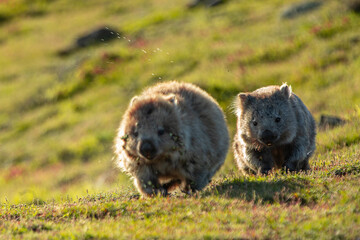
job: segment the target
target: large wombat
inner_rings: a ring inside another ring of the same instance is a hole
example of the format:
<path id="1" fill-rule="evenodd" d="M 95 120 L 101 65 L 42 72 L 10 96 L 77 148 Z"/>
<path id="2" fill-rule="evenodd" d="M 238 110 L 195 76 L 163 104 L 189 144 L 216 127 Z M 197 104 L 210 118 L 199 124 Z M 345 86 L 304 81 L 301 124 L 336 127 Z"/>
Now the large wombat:
<path id="1" fill-rule="evenodd" d="M 152 196 L 160 193 L 164 195 L 178 185 L 182 191 L 189 193 L 191 191 L 201 190 L 208 184 L 215 173 L 223 165 L 229 146 L 229 136 L 223 112 L 214 99 L 201 89 L 189 83 L 173 82 L 161 83 L 144 91 L 140 96 L 134 97 L 124 115 L 117 134 L 115 148 L 118 166 L 125 172 L 129 173 L 134 179 L 135 186 L 143 196 Z"/>

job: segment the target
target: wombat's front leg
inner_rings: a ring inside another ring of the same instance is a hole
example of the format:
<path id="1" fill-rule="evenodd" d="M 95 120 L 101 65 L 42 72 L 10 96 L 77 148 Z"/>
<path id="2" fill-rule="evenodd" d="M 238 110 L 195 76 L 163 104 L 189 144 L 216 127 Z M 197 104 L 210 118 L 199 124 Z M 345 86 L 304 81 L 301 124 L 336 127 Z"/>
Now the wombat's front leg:
<path id="1" fill-rule="evenodd" d="M 181 191 L 188 194 L 194 193 L 203 189 L 211 180 L 211 178 L 212 174 L 211 174 L 209 169 L 197 167 L 192 169 L 188 172 L 191 172 L 191 175 L 183 181 L 180 187 Z"/>
<path id="2" fill-rule="evenodd" d="M 180 187 L 181 191 L 184 193 L 188 194 L 195 193 L 198 191 L 202 190 L 211 180 L 209 179 L 205 179 L 202 177 L 194 177 L 196 178 L 192 180 L 188 179 L 185 180 Z"/>
<path id="3" fill-rule="evenodd" d="M 159 193 L 163 196 L 167 196 L 167 190 L 160 185 L 157 175 L 154 172 L 152 168 L 146 165 L 142 166 L 141 166 L 135 174 L 134 178 L 134 182 L 136 187 L 140 193 L 144 196 L 151 197 L 156 195 Z"/>
<path id="4" fill-rule="evenodd" d="M 306 170 L 309 169 L 308 160 L 311 155 L 312 152 L 308 153 L 305 146 L 308 146 L 308 142 L 307 144 L 305 138 L 297 138 L 290 146 L 291 146 L 291 148 L 287 157 L 285 160 L 285 164 L 286 170 L 293 171 L 300 171 L 298 170 L 302 169 Z"/>
<path id="5" fill-rule="evenodd" d="M 269 149 L 265 149 L 261 151 L 259 151 L 252 149 L 247 149 L 247 155 L 246 157 L 251 169 L 255 171 L 256 173 L 267 174 L 274 166 L 274 161 L 270 150 Z"/>

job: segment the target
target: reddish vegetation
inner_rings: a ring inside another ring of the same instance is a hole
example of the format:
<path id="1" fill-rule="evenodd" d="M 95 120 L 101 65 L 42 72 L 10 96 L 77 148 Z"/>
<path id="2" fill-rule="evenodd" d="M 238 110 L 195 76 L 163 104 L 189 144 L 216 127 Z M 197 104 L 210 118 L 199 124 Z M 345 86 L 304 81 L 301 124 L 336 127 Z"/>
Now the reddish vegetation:
<path id="1" fill-rule="evenodd" d="M 5 179 L 8 181 L 12 179 L 14 179 L 18 177 L 23 175 L 25 173 L 25 169 L 23 167 L 19 166 L 14 166 L 10 168 L 5 176 Z"/>
<path id="2" fill-rule="evenodd" d="M 122 58 L 119 55 L 111 53 L 105 52 L 103 52 L 100 58 L 94 66 L 90 70 L 86 70 L 83 74 L 83 77 L 92 77 L 98 75 L 102 75 L 112 71 L 114 68 L 115 70 L 116 65 L 121 63 L 122 62 Z"/>
<path id="3" fill-rule="evenodd" d="M 328 21 L 322 24 L 314 26 L 310 29 L 310 32 L 316 35 L 321 35 L 321 34 L 326 31 L 333 31 L 337 30 L 338 31 L 341 29 L 348 27 L 350 23 L 350 19 L 348 17 L 344 17 L 341 22 Z"/>
<path id="4" fill-rule="evenodd" d="M 315 26 L 311 28 L 311 33 L 316 34 L 321 30 L 321 26 Z"/>
<path id="5" fill-rule="evenodd" d="M 255 52 L 252 49 L 248 48 L 243 48 L 232 54 L 228 55 L 227 60 L 231 63 L 235 61 L 237 61 L 245 57 L 252 55 Z"/>
<path id="6" fill-rule="evenodd" d="M 134 40 L 136 41 L 132 41 L 130 45 L 131 47 L 138 48 L 143 48 L 147 46 L 148 44 L 148 43 L 144 38 L 140 37 L 136 39 Z"/>

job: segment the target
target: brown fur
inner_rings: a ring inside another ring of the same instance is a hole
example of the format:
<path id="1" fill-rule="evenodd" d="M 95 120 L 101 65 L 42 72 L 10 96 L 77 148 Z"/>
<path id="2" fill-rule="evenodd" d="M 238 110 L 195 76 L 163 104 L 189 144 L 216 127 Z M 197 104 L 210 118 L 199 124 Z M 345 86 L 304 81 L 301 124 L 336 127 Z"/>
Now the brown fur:
<path id="1" fill-rule="evenodd" d="M 237 127 L 237 132 L 235 136 L 233 146 L 235 159 L 239 169 L 243 174 L 255 173 L 265 173 L 274 168 L 278 169 L 284 167 L 288 170 L 293 171 L 305 170 L 309 169 L 309 159 L 315 150 L 316 125 L 312 115 L 300 99 L 291 91 L 291 87 L 284 84 L 281 86 L 270 86 L 262 88 L 250 93 L 240 93 L 236 101 Z"/>
<path id="2" fill-rule="evenodd" d="M 181 83 L 173 81 L 158 84 L 145 90 L 140 96 L 133 98 L 122 119 L 115 142 L 115 152 L 117 156 L 117 164 L 125 172 L 129 173 L 134 179 L 135 186 L 142 195 L 149 196 L 160 193 L 164 196 L 171 190 L 179 186 L 182 191 L 186 192 L 200 190 L 206 186 L 216 172 L 223 164 L 228 150 L 229 142 L 229 137 L 223 112 L 214 99 L 201 89 L 189 83 Z"/>

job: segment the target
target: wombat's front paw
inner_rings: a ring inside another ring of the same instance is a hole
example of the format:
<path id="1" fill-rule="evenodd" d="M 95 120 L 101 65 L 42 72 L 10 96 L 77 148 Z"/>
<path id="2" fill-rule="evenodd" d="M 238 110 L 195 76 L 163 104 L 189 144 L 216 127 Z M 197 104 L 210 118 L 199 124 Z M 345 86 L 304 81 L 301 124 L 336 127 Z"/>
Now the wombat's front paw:
<path id="1" fill-rule="evenodd" d="M 266 175 L 270 172 L 272 168 L 270 167 L 262 167 L 264 168 L 260 168 L 259 171 L 260 173 Z"/>
<path id="2" fill-rule="evenodd" d="M 147 189 L 143 191 L 141 191 L 142 195 L 148 197 L 154 197 L 158 195 L 163 196 L 161 197 L 166 197 L 168 195 L 168 191 L 164 188 L 160 187 L 161 188 Z"/>
<path id="3" fill-rule="evenodd" d="M 297 165 L 297 163 L 295 162 L 286 162 L 285 164 L 285 168 L 286 172 L 290 171 L 291 172 L 296 171 L 298 170 Z"/>
<path id="4" fill-rule="evenodd" d="M 182 192 L 188 195 L 192 195 L 191 194 L 196 192 L 195 182 L 194 182 L 191 180 L 187 179 L 184 184 L 183 183 L 181 187 L 180 188 L 181 192 Z"/>
<path id="5" fill-rule="evenodd" d="M 166 188 L 161 188 L 159 189 L 159 193 L 160 193 L 162 197 L 166 197 L 168 194 L 168 192 Z"/>
<path id="6" fill-rule="evenodd" d="M 143 195 L 141 196 L 149 197 L 153 197 L 159 195 L 163 196 L 167 196 L 168 192 L 167 189 L 166 189 L 158 184 L 154 183 L 151 181 L 144 183 L 142 183 L 146 181 L 139 180 L 136 180 L 135 184 L 136 184 L 138 191 Z"/>

